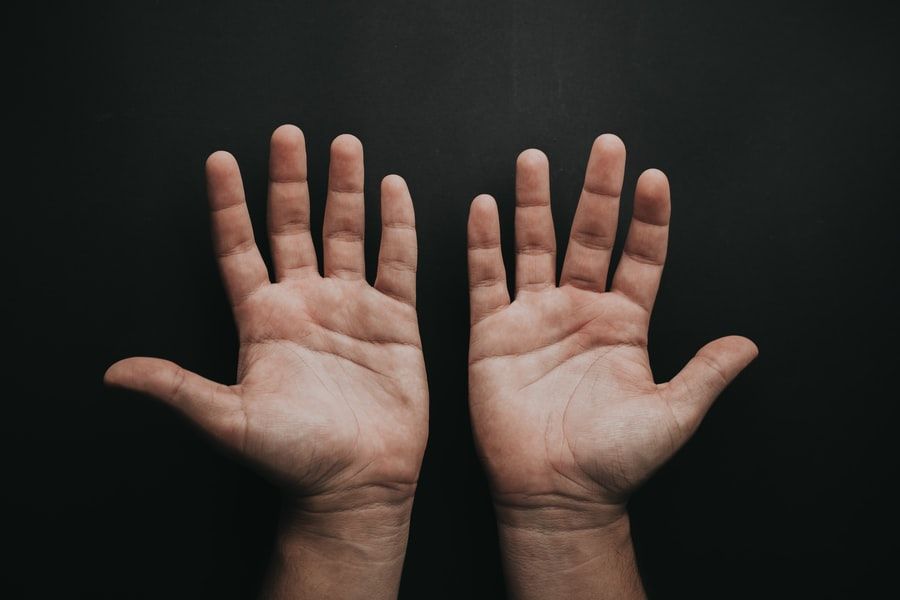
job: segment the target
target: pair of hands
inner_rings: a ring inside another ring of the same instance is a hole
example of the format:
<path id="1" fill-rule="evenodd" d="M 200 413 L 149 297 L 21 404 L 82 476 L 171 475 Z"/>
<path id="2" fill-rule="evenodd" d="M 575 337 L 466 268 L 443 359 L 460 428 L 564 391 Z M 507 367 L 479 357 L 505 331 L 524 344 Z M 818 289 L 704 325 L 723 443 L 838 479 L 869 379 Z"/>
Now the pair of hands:
<path id="1" fill-rule="evenodd" d="M 319 273 L 311 231 L 304 136 L 295 126 L 281 126 L 271 139 L 268 227 L 276 282 L 271 282 L 254 238 L 238 165 L 230 153 L 218 152 L 209 157 L 206 168 L 215 249 L 240 336 L 237 385 L 221 385 L 159 358 L 128 358 L 108 368 L 106 383 L 144 392 L 174 406 L 225 446 L 250 460 L 284 486 L 289 503 L 268 590 L 273 597 L 389 597 L 397 593 L 414 493 L 428 433 L 428 390 L 415 309 L 417 249 L 413 204 L 405 182 L 398 175 L 385 176 L 381 186 L 382 236 L 374 287 L 366 282 L 364 256 L 363 148 L 355 137 L 341 134 L 332 145 L 323 233 L 324 275 Z M 509 298 L 496 202 L 485 194 L 473 200 L 468 225 L 471 314 L 469 400 L 476 445 L 491 483 L 511 593 L 519 597 L 625 597 L 641 593 L 631 551 L 626 505 L 629 494 L 688 439 L 717 395 L 757 355 L 755 345 L 744 337 L 726 337 L 706 345 L 671 382 L 655 384 L 647 355 L 647 328 L 666 253 L 670 204 L 667 179 L 653 169 L 639 176 L 625 249 L 608 291 L 606 284 L 624 174 L 625 148 L 617 136 L 603 135 L 594 142 L 559 284 L 556 280 L 556 246 L 551 212 L 548 159 L 538 150 L 525 150 L 516 161 L 516 299 Z"/>

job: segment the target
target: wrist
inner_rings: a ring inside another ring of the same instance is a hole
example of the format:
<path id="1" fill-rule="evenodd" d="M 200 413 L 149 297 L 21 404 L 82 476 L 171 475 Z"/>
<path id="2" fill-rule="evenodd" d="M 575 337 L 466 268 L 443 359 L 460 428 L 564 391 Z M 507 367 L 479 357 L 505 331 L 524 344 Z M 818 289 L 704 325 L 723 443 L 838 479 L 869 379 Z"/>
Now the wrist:
<path id="1" fill-rule="evenodd" d="M 361 492 L 350 494 L 331 494 L 312 497 L 291 497 L 286 499 L 275 554 L 264 598 L 289 598 L 293 597 L 367 599 L 395 598 L 405 555 L 413 495 L 399 495 L 388 492 L 370 494 Z"/>
<path id="2" fill-rule="evenodd" d="M 539 530 L 549 533 L 555 532 L 562 533 L 569 531 L 614 529 L 623 522 L 629 521 L 625 502 L 609 502 L 598 499 L 589 500 L 566 494 L 527 494 L 501 493 L 494 491 L 492 498 L 499 527 Z"/>
<path id="3" fill-rule="evenodd" d="M 503 552 L 504 568 L 512 597 L 525 599 L 553 597 L 580 598 L 643 598 L 644 594 L 635 563 L 629 519 L 624 507 L 594 507 L 578 510 L 556 506 L 535 508 L 511 507 L 507 505 L 496 505 L 498 532 Z"/>
<path id="4" fill-rule="evenodd" d="M 308 546 L 315 544 L 322 551 L 345 560 L 369 560 L 376 554 L 383 560 L 392 556 L 402 559 L 405 548 L 411 514 L 415 484 L 403 488 L 375 486 L 312 496 L 290 496 L 285 499 L 279 536 L 282 544 Z"/>

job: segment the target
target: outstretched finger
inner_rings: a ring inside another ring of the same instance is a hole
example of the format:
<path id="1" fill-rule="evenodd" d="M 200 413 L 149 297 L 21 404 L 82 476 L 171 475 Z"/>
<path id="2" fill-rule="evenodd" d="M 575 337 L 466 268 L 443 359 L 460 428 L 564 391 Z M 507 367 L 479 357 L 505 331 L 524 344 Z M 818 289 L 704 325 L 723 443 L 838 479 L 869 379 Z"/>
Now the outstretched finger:
<path id="1" fill-rule="evenodd" d="M 500 243 L 500 230 L 498 209 L 495 201 L 491 196 L 484 194 L 475 198 L 471 204 L 467 228 L 468 246 L 468 259 L 470 298 L 470 318 L 473 325 L 492 313 L 508 305 L 510 301 L 505 270 Z"/>
<path id="2" fill-rule="evenodd" d="M 619 206 L 624 174 L 626 153 L 624 144 L 616 135 L 605 134 L 595 139 L 588 162 L 583 187 L 573 222 L 559 285 L 570 285 L 599 292 L 605 291 L 610 260 L 617 227 Z"/>
<path id="3" fill-rule="evenodd" d="M 250 295 L 269 283 L 267 269 L 256 245 L 239 169 L 236 161 L 232 155 L 222 150 L 209 156 L 206 163 L 207 191 L 210 205 L 214 248 L 227 292 L 232 305 L 237 306 Z"/>
<path id="4" fill-rule="evenodd" d="M 515 224 L 516 262 L 516 290 L 538 290 L 554 286 L 556 282 L 556 243 L 550 203 L 549 163 L 545 154 L 538 149 L 527 149 L 518 156 L 516 167 L 516 201 Z"/>
<path id="5" fill-rule="evenodd" d="M 382 292 L 415 307 L 416 293 L 417 244 L 413 203 L 406 182 L 399 175 L 388 175 L 382 180 L 381 191 L 381 209 L 382 231 L 375 288 Z"/>
<path id="6" fill-rule="evenodd" d="M 174 407 L 219 441 L 233 448 L 240 450 L 243 443 L 243 433 L 245 424 L 240 397 L 230 388 L 207 379 L 166 360 L 144 357 L 134 357 L 119 361 L 109 367 L 104 376 L 104 383 L 111 386 L 123 388 L 147 394 Z"/>
<path id="7" fill-rule="evenodd" d="M 633 214 L 623 253 L 613 278 L 612 290 L 622 293 L 650 312 L 654 304 L 663 270 L 667 249 L 670 213 L 670 194 L 668 180 L 660 170 L 650 169 L 641 174 L 636 187 Z"/>
<path id="8" fill-rule="evenodd" d="M 750 339 L 740 336 L 727 336 L 713 341 L 704 346 L 671 381 L 661 386 L 677 414 L 684 415 L 683 420 L 688 426 L 688 433 L 696 427 L 714 401 L 722 392 L 758 355 L 758 348 Z"/>
<path id="9" fill-rule="evenodd" d="M 272 135 L 270 146 L 268 201 L 268 224 L 271 250 L 276 280 L 293 277 L 300 277 L 318 274 L 315 250 L 310 231 L 310 203 L 307 179 L 307 163 L 304 134 L 294 125 L 281 125 Z"/>
<path id="10" fill-rule="evenodd" d="M 323 236 L 324 258 L 324 272 L 326 276 L 350 279 L 365 279 L 364 244 L 364 197 L 363 193 L 364 177 L 363 150 L 362 144 L 354 135 L 342 134 L 332 142 Z"/>

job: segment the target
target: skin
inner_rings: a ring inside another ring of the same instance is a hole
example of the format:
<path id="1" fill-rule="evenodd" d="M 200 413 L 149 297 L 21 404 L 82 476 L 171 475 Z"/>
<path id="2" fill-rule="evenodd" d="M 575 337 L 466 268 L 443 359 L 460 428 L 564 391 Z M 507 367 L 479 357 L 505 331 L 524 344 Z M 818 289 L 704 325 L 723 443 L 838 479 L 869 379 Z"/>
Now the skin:
<path id="1" fill-rule="evenodd" d="M 271 138 L 268 224 L 275 280 L 271 281 L 254 239 L 238 165 L 230 153 L 216 152 L 207 159 L 206 170 L 215 251 L 241 339 L 236 385 L 218 384 L 165 360 L 142 357 L 125 359 L 111 366 L 104 377 L 108 384 L 147 393 L 179 410 L 220 443 L 249 461 L 284 486 L 287 507 L 265 598 L 396 598 L 407 538 L 410 512 L 427 437 L 428 393 L 415 307 L 417 245 L 412 201 L 404 180 L 396 175 L 385 176 L 381 186 L 382 235 L 376 282 L 371 287 L 365 279 L 364 246 L 363 148 L 357 138 L 344 134 L 333 140 L 323 232 L 324 276 L 319 272 L 311 234 L 304 135 L 297 127 L 284 125 Z"/>
<path id="2" fill-rule="evenodd" d="M 608 289 L 607 282 L 624 174 L 625 148 L 620 138 L 606 134 L 594 141 L 559 283 L 556 278 L 556 244 L 551 212 L 548 159 L 542 152 L 530 148 L 519 155 L 516 167 L 516 234 L 515 299 L 510 301 L 500 243 L 498 210 L 494 199 L 484 194 L 472 202 L 468 227 L 471 318 L 469 365 L 470 410 L 477 448 L 488 474 L 495 504 L 509 590 L 515 598 L 638 598 L 644 595 L 634 562 L 626 505 L 629 495 L 688 440 L 717 396 L 757 355 L 757 347 L 745 337 L 728 336 L 709 343 L 669 382 L 655 384 L 647 350 L 647 330 L 665 259 L 671 209 L 668 181 L 662 172 L 648 169 L 637 180 L 633 214 L 622 256 Z"/>

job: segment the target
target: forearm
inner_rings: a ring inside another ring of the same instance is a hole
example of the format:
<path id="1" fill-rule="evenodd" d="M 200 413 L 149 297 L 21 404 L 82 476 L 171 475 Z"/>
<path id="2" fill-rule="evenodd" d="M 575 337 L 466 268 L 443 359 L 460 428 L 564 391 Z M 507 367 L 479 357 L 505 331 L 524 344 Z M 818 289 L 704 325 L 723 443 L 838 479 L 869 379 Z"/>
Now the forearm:
<path id="1" fill-rule="evenodd" d="M 636 566 L 628 517 L 624 512 L 614 520 L 609 522 L 554 509 L 520 510 L 503 507 L 498 509 L 498 527 L 505 573 L 511 597 L 520 600 L 551 598 L 564 598 L 568 600 L 613 598 L 618 599 L 645 598 Z"/>
<path id="2" fill-rule="evenodd" d="M 402 505 L 376 504 L 338 511 L 320 511 L 294 507 L 288 508 L 279 531 L 277 546 L 263 596 L 265 600 L 335 598 L 350 599 L 362 598 L 375 600 L 396 598 L 406 549 L 412 499 Z"/>

